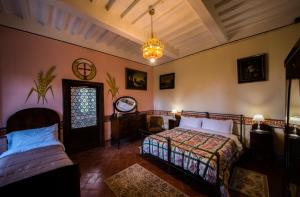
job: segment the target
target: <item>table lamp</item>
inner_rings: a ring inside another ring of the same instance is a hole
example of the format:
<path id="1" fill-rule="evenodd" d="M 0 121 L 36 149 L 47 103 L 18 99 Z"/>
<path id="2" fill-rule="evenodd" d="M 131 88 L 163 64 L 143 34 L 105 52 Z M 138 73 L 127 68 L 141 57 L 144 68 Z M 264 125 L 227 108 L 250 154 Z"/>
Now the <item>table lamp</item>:
<path id="1" fill-rule="evenodd" d="M 297 135 L 297 125 L 300 125 L 300 116 L 291 116 L 289 120 L 290 123 L 293 124 L 294 129 L 293 130 L 292 135 Z"/>
<path id="2" fill-rule="evenodd" d="M 177 109 L 173 109 L 171 112 L 173 115 L 175 120 L 175 118 L 176 113 L 178 113 Z"/>
<path id="3" fill-rule="evenodd" d="M 264 118 L 262 114 L 255 114 L 253 117 L 253 121 L 256 121 L 258 125 L 257 126 L 256 132 L 257 131 L 263 132 L 262 131 L 260 128 L 260 122 L 264 121 Z"/>

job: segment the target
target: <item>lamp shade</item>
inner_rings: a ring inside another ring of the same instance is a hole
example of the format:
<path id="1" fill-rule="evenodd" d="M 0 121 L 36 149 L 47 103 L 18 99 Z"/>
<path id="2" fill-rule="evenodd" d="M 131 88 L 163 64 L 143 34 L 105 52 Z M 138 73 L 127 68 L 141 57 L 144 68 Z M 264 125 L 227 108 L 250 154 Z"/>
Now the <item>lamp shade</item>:
<path id="1" fill-rule="evenodd" d="M 292 124 L 296 125 L 300 125 L 300 116 L 292 116 L 289 118 L 289 122 Z"/>
<path id="2" fill-rule="evenodd" d="M 259 122 L 264 121 L 264 118 L 262 114 L 255 114 L 253 117 L 253 121 L 255 121 Z"/>
<path id="3" fill-rule="evenodd" d="M 176 114 L 178 112 L 177 109 L 173 109 L 172 112 L 174 114 Z"/>

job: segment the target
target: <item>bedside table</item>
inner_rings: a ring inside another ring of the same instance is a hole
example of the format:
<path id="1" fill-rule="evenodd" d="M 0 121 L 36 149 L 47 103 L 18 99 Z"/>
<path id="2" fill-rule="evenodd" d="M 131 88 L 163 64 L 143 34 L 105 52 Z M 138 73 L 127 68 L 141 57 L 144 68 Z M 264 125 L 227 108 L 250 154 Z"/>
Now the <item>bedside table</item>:
<path id="1" fill-rule="evenodd" d="M 291 136 L 287 134 L 285 136 L 285 159 L 286 171 L 288 175 L 288 180 L 291 182 L 295 183 L 300 184 L 300 150 L 300 136 Z"/>
<path id="2" fill-rule="evenodd" d="M 295 167 L 295 162 L 300 159 L 300 151 L 299 153 L 300 147 L 300 136 L 292 136 L 288 134 L 285 137 L 285 150 L 286 162 L 286 166 L 287 168 L 291 167 Z"/>
<path id="3" fill-rule="evenodd" d="M 169 126 L 168 127 L 169 130 L 174 128 L 178 126 L 178 120 L 174 119 L 169 119 L 168 122 Z"/>
<path id="4" fill-rule="evenodd" d="M 252 156 L 256 159 L 271 159 L 274 157 L 273 144 L 273 132 L 271 131 L 264 131 L 260 132 L 255 130 L 256 129 L 252 129 L 250 132 L 250 149 Z"/>

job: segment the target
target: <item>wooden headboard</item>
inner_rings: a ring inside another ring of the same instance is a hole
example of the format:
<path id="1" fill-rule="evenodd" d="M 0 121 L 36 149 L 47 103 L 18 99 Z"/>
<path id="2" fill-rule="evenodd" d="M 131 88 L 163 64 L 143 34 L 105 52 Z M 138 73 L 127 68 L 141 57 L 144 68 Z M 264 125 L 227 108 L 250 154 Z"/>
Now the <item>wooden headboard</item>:
<path id="1" fill-rule="evenodd" d="M 29 108 L 17 112 L 10 116 L 7 121 L 6 133 L 8 133 L 12 131 L 28 129 L 44 127 L 50 126 L 57 123 L 58 124 L 58 128 L 60 128 L 60 120 L 59 116 L 57 112 L 51 109 L 45 108 Z M 59 131 L 61 129 L 58 129 L 58 133 Z"/>

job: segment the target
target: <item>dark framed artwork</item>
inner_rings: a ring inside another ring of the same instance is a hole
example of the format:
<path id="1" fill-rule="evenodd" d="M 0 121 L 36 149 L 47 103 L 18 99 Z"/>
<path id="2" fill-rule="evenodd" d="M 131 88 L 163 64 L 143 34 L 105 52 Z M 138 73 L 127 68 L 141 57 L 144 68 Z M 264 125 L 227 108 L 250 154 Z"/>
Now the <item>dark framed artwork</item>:
<path id="1" fill-rule="evenodd" d="M 159 81 L 160 87 L 160 89 L 174 89 L 175 87 L 175 73 L 170 73 L 168 74 L 160 75 Z"/>
<path id="2" fill-rule="evenodd" d="M 266 81 L 267 79 L 267 75 L 266 58 L 266 54 L 261 54 L 257 55 L 243 58 L 237 60 L 238 74 L 238 83 L 256 82 L 261 81 Z"/>
<path id="3" fill-rule="evenodd" d="M 147 72 L 145 72 L 128 68 L 125 69 L 126 74 L 125 79 L 126 89 L 144 90 L 147 90 Z"/>

